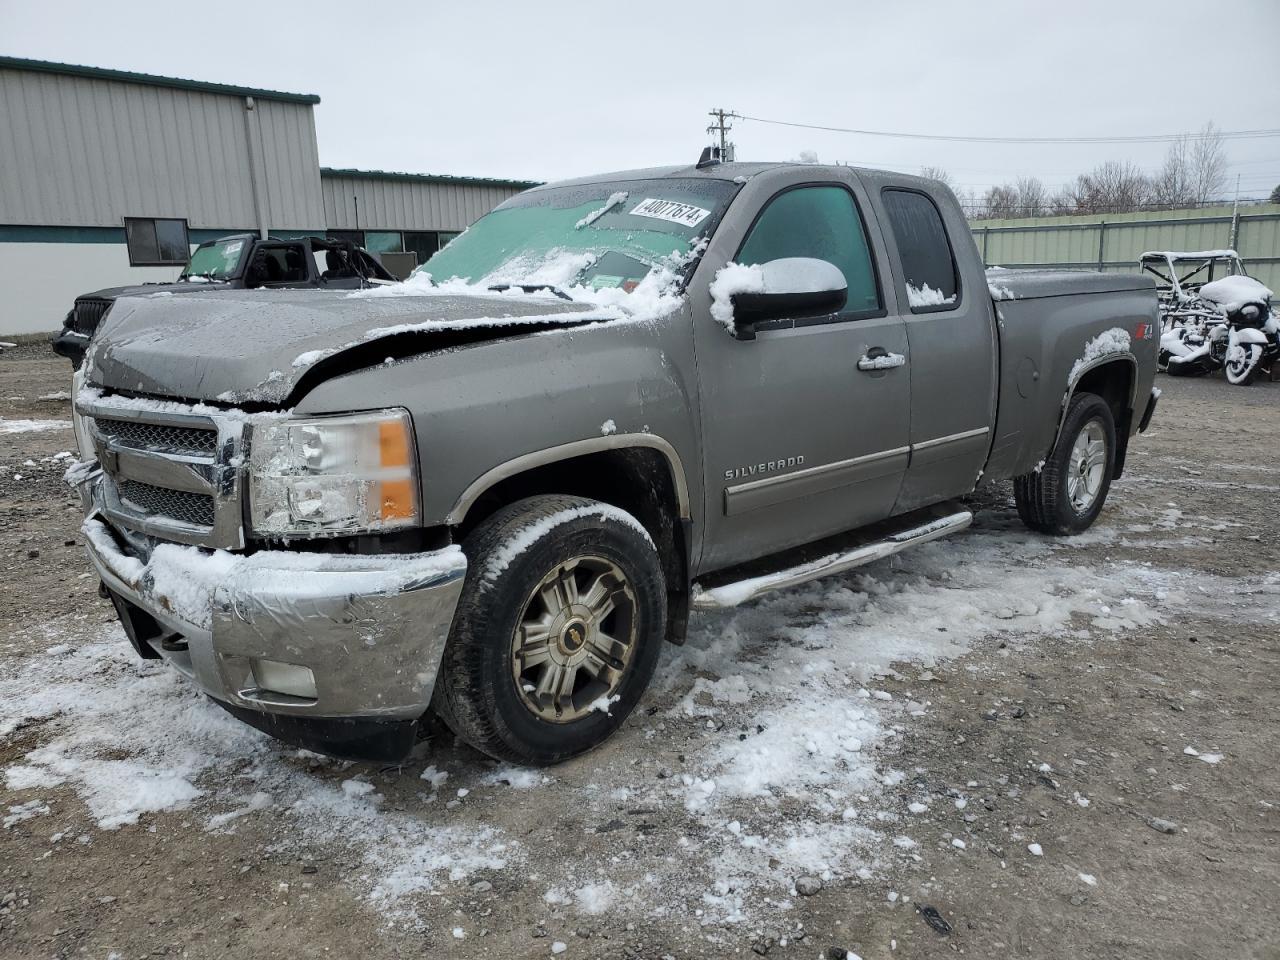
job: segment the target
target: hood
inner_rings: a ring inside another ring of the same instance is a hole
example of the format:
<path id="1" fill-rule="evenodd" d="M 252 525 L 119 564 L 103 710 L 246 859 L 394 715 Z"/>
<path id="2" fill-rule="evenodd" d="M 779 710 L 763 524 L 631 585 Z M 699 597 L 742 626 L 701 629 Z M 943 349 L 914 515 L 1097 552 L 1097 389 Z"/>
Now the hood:
<path id="1" fill-rule="evenodd" d="M 457 345 L 618 318 L 622 312 L 564 300 L 547 293 L 397 293 L 397 287 L 359 291 L 225 291 L 218 294 L 159 291 L 118 300 L 93 339 L 86 357 L 87 381 L 102 387 L 176 399 L 268 407 L 279 406 L 330 376 L 397 358 Z"/>
<path id="2" fill-rule="evenodd" d="M 202 293 L 235 289 L 232 283 L 216 282 L 209 283 L 201 282 L 175 281 L 164 283 L 151 283 L 107 288 L 79 295 L 76 300 L 115 300 L 116 298 L 159 293 L 186 293 L 197 289 Z"/>

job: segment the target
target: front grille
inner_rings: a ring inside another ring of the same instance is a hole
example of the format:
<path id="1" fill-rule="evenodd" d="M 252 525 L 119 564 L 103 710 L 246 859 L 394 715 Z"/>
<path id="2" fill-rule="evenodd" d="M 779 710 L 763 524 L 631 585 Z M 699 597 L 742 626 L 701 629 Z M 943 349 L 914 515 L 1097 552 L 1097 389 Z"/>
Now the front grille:
<path id="1" fill-rule="evenodd" d="M 98 431 L 117 445 L 137 449 L 162 451 L 166 452 L 214 456 L 217 445 L 217 434 L 215 430 L 99 417 L 94 420 Z"/>
<path id="2" fill-rule="evenodd" d="M 92 298 L 82 298 L 75 300 L 73 314 L 73 327 L 77 332 L 87 335 L 92 335 L 100 323 L 103 317 L 113 304 L 112 300 Z"/>
<path id="3" fill-rule="evenodd" d="M 158 515 L 197 525 L 212 526 L 214 522 L 214 501 L 211 496 L 163 488 L 132 480 L 120 478 L 117 482 L 119 496 L 130 505 L 144 513 Z"/>

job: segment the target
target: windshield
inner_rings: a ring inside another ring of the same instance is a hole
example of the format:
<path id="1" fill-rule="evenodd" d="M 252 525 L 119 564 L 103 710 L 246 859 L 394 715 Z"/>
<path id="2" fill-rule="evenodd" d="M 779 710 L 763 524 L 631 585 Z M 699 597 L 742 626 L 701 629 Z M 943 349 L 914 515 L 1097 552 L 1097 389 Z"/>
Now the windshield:
<path id="1" fill-rule="evenodd" d="M 193 253 L 187 266 L 179 279 L 189 279 L 195 277 L 207 279 L 227 279 L 235 275 L 247 244 L 244 238 L 205 242 L 198 247 Z"/>
<path id="2" fill-rule="evenodd" d="M 474 224 L 418 269 L 437 283 L 459 278 L 476 285 L 547 286 L 564 288 L 581 285 L 595 289 L 618 288 L 630 293 L 649 272 L 673 256 L 688 254 L 698 240 L 711 235 L 740 184 L 706 179 L 669 179 L 606 182 L 539 190 L 516 196 Z"/>

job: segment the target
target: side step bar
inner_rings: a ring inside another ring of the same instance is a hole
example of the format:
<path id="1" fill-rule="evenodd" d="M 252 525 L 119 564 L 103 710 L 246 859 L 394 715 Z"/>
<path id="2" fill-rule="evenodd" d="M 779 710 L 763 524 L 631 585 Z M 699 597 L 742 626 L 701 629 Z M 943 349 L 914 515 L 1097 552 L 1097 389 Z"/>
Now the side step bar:
<path id="1" fill-rule="evenodd" d="M 973 520 L 973 514 L 967 510 L 961 510 L 897 532 L 880 539 L 843 552 L 834 553 L 810 562 L 758 576 L 705 589 L 695 582 L 692 593 L 691 607 L 698 610 L 728 609 L 768 592 L 791 587 L 813 580 L 838 573 L 888 557 L 907 549 L 951 534 L 967 528 Z"/>

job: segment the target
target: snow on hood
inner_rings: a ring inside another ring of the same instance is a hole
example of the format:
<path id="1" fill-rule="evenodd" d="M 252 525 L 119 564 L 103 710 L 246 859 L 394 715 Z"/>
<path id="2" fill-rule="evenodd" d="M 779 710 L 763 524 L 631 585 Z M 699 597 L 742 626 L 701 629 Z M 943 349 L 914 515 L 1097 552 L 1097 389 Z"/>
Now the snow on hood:
<path id="1" fill-rule="evenodd" d="M 198 290 L 162 297 L 132 297 L 117 302 L 94 338 L 86 355 L 87 380 L 100 386 L 158 396 L 236 404 L 283 405 L 304 375 L 318 364 L 352 348 L 392 338 L 414 337 L 413 352 L 425 352 L 434 346 L 428 336 L 492 328 L 494 340 L 529 332 L 608 322 L 656 320 L 676 310 L 683 301 L 678 282 L 680 269 L 703 250 L 700 245 L 657 266 L 629 293 L 621 289 L 571 286 L 561 291 L 487 288 L 495 282 L 562 284 L 560 274 L 573 267 L 564 257 L 543 265 L 535 276 L 526 275 L 509 280 L 487 278 L 475 285 L 457 279 L 435 284 L 429 274 L 420 270 L 404 282 L 354 291 L 302 290 L 225 291 L 213 296 Z M 578 262 L 569 275 L 574 275 L 585 265 Z"/>
<path id="2" fill-rule="evenodd" d="M 282 404 L 305 373 L 320 362 L 352 346 L 403 333 L 439 333 L 493 326 L 496 336 L 508 336 L 522 328 L 543 329 L 612 320 L 624 315 L 618 310 L 565 301 L 547 293 L 534 294 L 427 288 L 410 296 L 352 299 L 347 292 L 306 290 L 224 292 L 213 296 L 196 293 L 160 298 L 135 297 L 119 300 L 93 340 L 86 358 L 88 381 L 105 387 L 169 397 L 230 403 Z"/>
<path id="3" fill-rule="evenodd" d="M 1250 277 L 1239 275 L 1232 275 L 1204 284 L 1199 290 L 1199 295 L 1202 299 L 1213 303 L 1228 313 L 1234 313 L 1249 303 L 1266 303 L 1274 297 L 1274 293 L 1260 282 Z"/>

